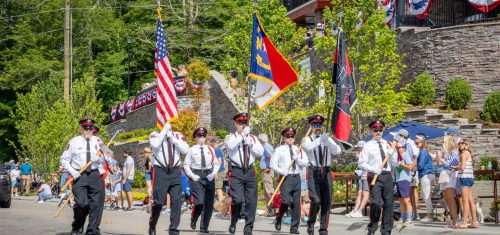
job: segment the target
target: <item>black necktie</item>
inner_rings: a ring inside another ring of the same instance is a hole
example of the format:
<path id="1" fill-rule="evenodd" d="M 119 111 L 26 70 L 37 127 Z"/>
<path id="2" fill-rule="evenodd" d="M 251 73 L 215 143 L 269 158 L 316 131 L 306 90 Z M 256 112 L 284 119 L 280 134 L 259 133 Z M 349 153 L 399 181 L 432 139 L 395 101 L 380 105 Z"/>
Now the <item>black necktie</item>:
<path id="1" fill-rule="evenodd" d="M 201 165 L 202 169 L 205 169 L 206 167 L 206 162 L 203 147 L 200 147 L 201 155 Z"/>
<path id="2" fill-rule="evenodd" d="M 293 155 L 292 145 L 289 145 L 290 157 L 290 158 L 293 162 L 292 158 L 293 160 L 294 153 Z M 296 162 L 294 162 L 292 166 L 293 171 L 297 170 L 296 169 Z"/>
<path id="3" fill-rule="evenodd" d="M 324 163 L 323 154 L 323 152 L 321 148 L 321 143 L 318 147 L 319 157 L 320 157 L 319 162 L 319 166 L 317 167 L 323 167 Z"/>
<path id="4" fill-rule="evenodd" d="M 385 154 L 382 146 L 380 141 L 378 141 L 379 148 L 380 152 L 380 156 L 382 163 L 385 157 Z M 385 168 L 386 164 L 383 164 L 385 165 L 381 168 Z"/>
<path id="5" fill-rule="evenodd" d="M 90 140 L 87 140 L 87 149 L 86 158 L 86 162 L 89 162 L 91 159 L 90 144 Z M 87 167 L 86 171 L 89 172 L 90 172 L 91 168 L 90 166 L 88 167 Z"/>

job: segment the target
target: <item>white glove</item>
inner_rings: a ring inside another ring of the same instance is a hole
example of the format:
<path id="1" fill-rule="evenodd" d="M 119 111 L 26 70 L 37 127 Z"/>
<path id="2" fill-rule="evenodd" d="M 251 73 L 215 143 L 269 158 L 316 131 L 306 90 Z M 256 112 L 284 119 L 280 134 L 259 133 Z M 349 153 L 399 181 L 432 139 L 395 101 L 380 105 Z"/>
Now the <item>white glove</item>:
<path id="1" fill-rule="evenodd" d="M 247 144 L 250 149 L 253 145 L 252 138 L 250 137 L 244 137 L 244 141 L 246 145 Z"/>
<path id="2" fill-rule="evenodd" d="M 75 170 L 71 170 L 70 173 L 73 178 L 73 180 L 75 180 L 81 176 L 79 172 Z"/>
<path id="3" fill-rule="evenodd" d="M 209 181 L 213 181 L 213 179 L 214 179 L 216 174 L 214 173 L 212 173 L 208 175 L 207 174 L 206 179 Z"/>
<path id="4" fill-rule="evenodd" d="M 165 128 L 168 132 L 169 131 L 171 130 L 171 124 L 168 123 L 164 125 L 164 130 Z"/>
<path id="5" fill-rule="evenodd" d="M 381 174 L 382 169 L 378 167 L 376 168 L 375 168 L 373 173 L 379 175 Z"/>
<path id="6" fill-rule="evenodd" d="M 248 126 L 244 127 L 242 134 L 245 136 L 249 135 L 250 133 L 250 128 L 251 127 Z"/>
<path id="7" fill-rule="evenodd" d="M 281 172 L 283 176 L 287 176 L 289 174 L 288 170 L 284 169 L 286 170 L 284 170 Z"/>
<path id="8" fill-rule="evenodd" d="M 328 145 L 329 141 L 329 138 L 328 133 L 324 133 L 320 136 L 320 140 L 323 145 Z"/>
<path id="9" fill-rule="evenodd" d="M 191 178 L 192 180 L 196 182 L 200 180 L 200 177 L 197 175 L 193 175 Z"/>

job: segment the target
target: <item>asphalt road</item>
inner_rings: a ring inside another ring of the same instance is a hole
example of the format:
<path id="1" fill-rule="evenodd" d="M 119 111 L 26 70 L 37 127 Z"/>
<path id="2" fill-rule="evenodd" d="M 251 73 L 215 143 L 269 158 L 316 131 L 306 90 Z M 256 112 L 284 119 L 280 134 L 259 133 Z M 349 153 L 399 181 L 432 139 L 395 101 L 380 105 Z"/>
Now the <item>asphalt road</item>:
<path id="1" fill-rule="evenodd" d="M 69 235 L 73 212 L 67 207 L 57 219 L 53 218 L 57 208 L 55 202 L 50 202 L 42 204 L 37 204 L 30 200 L 13 200 L 11 209 L 0 209 L 0 235 L 15 235 L 19 234 L 26 235 L 65 235 Z M 139 209 L 133 212 L 111 211 L 104 211 L 101 227 L 102 234 L 116 235 L 117 234 L 129 235 L 136 234 L 147 234 L 149 215 Z M 500 227 L 493 224 L 484 224 L 478 229 L 472 230 L 470 229 L 458 230 L 443 228 L 443 223 L 435 222 L 436 223 L 418 224 L 412 227 L 393 229 L 393 234 L 413 234 L 417 235 L 430 234 L 498 234 Z M 368 222 L 368 218 L 346 218 L 342 215 L 333 214 L 330 218 L 330 234 L 350 234 L 348 235 L 366 234 L 366 226 Z M 254 229 L 254 235 L 267 234 L 287 234 L 289 230 L 288 225 L 283 225 L 281 232 L 275 232 L 272 218 L 257 217 Z M 229 234 L 227 231 L 230 221 L 213 218 L 210 225 L 211 234 Z M 189 228 L 190 212 L 187 211 L 182 214 L 180 229 L 182 234 L 199 234 Z M 169 222 L 169 218 L 165 215 L 161 215 L 157 229 L 158 234 L 168 234 L 167 230 Z M 242 229 L 245 224 L 240 222 L 237 226 L 236 234 L 242 234 Z M 300 234 L 306 234 L 306 227 L 301 223 L 300 230 Z"/>

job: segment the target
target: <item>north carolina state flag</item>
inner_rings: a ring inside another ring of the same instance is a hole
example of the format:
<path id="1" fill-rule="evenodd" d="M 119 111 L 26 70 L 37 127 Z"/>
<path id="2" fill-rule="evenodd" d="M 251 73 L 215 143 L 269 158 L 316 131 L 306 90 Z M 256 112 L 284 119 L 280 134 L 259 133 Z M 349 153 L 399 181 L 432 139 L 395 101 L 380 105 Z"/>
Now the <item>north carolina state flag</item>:
<path id="1" fill-rule="evenodd" d="M 357 98 L 354 81 L 352 77 L 352 69 L 351 69 L 346 48 L 343 39 L 343 32 L 341 31 L 338 37 L 338 46 L 335 53 L 334 74 L 334 82 L 336 85 L 336 97 L 335 108 L 331 118 L 332 122 L 331 128 L 335 138 L 341 142 L 344 146 L 347 149 L 352 147 L 351 140 L 352 142 L 351 133 L 351 120 L 350 115 L 352 107 L 356 104 Z"/>

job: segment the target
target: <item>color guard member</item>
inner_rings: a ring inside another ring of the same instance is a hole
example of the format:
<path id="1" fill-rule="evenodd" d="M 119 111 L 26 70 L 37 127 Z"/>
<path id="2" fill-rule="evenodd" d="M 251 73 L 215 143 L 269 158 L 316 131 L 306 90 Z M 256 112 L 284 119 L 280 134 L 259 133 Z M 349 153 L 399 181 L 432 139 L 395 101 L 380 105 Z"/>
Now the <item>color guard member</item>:
<path id="1" fill-rule="evenodd" d="M 171 199 L 171 208 L 169 232 L 170 235 L 175 235 L 179 234 L 178 226 L 180 222 L 181 210 L 181 204 L 182 188 L 180 162 L 180 154 L 185 154 L 189 151 L 189 146 L 183 139 L 182 134 L 171 131 L 171 124 L 166 124 L 160 133 L 154 132 L 150 134 L 150 144 L 154 153 L 152 174 L 153 176 L 153 195 L 154 201 L 152 205 L 152 210 L 149 222 L 149 235 L 156 235 L 155 227 L 158 221 L 162 208 L 165 204 L 168 192 Z M 167 139 L 170 139 L 170 147 L 167 140 Z"/>
<path id="2" fill-rule="evenodd" d="M 332 138 L 330 138 L 326 132 L 322 134 L 322 129 L 324 120 L 324 117 L 320 115 L 312 115 L 308 121 L 312 129 L 312 134 L 309 136 L 304 138 L 304 142 L 302 148 L 308 157 L 309 161 L 308 178 L 307 177 L 308 182 L 309 196 L 311 201 L 310 206 L 309 221 L 308 219 L 307 233 L 310 235 L 314 234 L 314 225 L 316 221 L 316 216 L 319 210 L 321 210 L 319 234 L 324 235 L 328 234 L 329 219 L 331 200 L 332 185 L 331 162 L 331 156 L 340 154 L 341 150 L 340 146 L 335 143 Z"/>
<path id="3" fill-rule="evenodd" d="M 213 210 L 215 191 L 215 184 L 214 179 L 220 167 L 219 162 L 215 156 L 215 151 L 211 146 L 206 145 L 207 129 L 203 127 L 199 127 L 193 133 L 193 137 L 198 143 L 190 148 L 184 160 L 184 170 L 189 178 L 189 186 L 191 190 L 191 201 L 193 205 L 190 225 L 193 230 L 195 230 L 197 221 L 202 212 L 202 221 L 200 225 L 200 233 L 209 233 L 208 229 Z"/>
<path id="4" fill-rule="evenodd" d="M 229 233 L 235 233 L 236 228 L 236 224 L 239 218 L 242 204 L 245 203 L 245 210 L 246 214 L 244 231 L 244 235 L 248 235 L 252 234 L 256 211 L 258 186 L 256 180 L 254 165 L 255 159 L 263 154 L 263 147 L 256 137 L 250 134 L 250 128 L 248 125 L 248 113 L 239 113 L 232 118 L 235 122 L 236 131 L 226 136 L 224 140 L 231 164 L 230 185 L 230 194 L 232 199 L 231 210 L 231 215 Z"/>
<path id="5" fill-rule="evenodd" d="M 276 216 L 275 227 L 277 231 L 281 231 L 281 226 L 282 218 L 290 206 L 292 213 L 292 218 L 290 230 L 290 234 L 299 234 L 298 227 L 300 222 L 301 202 L 300 204 L 301 188 L 301 182 L 300 173 L 303 167 L 307 167 L 309 162 L 298 147 L 294 145 L 296 130 L 293 128 L 287 128 L 282 131 L 281 135 L 285 138 L 285 144 L 282 145 L 275 149 L 274 156 L 271 158 L 270 167 L 282 177 L 286 177 L 283 182 L 280 188 L 282 201 L 278 212 Z M 289 167 L 293 160 L 293 164 Z"/>

